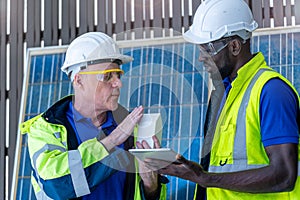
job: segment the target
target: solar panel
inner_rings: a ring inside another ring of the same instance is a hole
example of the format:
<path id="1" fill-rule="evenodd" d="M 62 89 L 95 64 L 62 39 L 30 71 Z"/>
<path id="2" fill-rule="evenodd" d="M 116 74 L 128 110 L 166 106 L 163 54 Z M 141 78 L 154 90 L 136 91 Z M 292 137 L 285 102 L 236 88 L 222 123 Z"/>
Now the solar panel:
<path id="1" fill-rule="evenodd" d="M 202 70 L 201 66 L 197 69 L 193 66 L 198 61 L 193 57 L 194 53 L 198 54 L 198 49 L 193 45 L 182 43 L 158 45 L 154 43 L 152 46 L 132 47 L 125 47 L 121 49 L 124 54 L 134 56 L 134 62 L 121 66 L 125 72 L 122 78 L 123 86 L 120 97 L 119 103 L 129 110 L 139 105 L 144 105 L 144 113 L 151 113 L 158 112 L 162 113 L 163 127 L 162 147 L 170 147 L 179 152 L 188 158 L 198 162 L 202 136 L 202 123 L 206 107 L 207 97 L 207 88 L 206 84 L 207 76 Z M 28 57 L 27 72 L 24 83 L 23 108 L 21 121 L 27 120 L 44 111 L 59 99 L 73 92 L 71 84 L 66 75 L 61 72 L 60 68 L 64 60 L 66 47 L 53 47 L 49 48 L 37 48 L 28 50 Z M 30 163 L 27 147 L 27 140 L 26 136 L 22 136 L 19 143 L 21 144 L 19 150 L 16 185 L 17 186 L 16 199 L 35 199 L 33 190 L 30 183 L 30 176 L 31 172 Z M 170 178 L 171 181 L 168 188 L 168 198 L 171 199 L 177 196 L 177 199 L 192 198 L 194 189 L 194 183 L 184 181 L 178 182 L 177 178 Z"/>
<path id="2" fill-rule="evenodd" d="M 129 110 L 138 105 L 143 105 L 146 113 L 161 112 L 163 121 L 163 132 L 162 147 L 169 147 L 182 154 L 189 159 L 199 163 L 200 150 L 203 139 L 202 129 L 207 105 L 208 88 L 207 84 L 208 76 L 203 70 L 202 66 L 198 61 L 198 48 L 194 45 L 185 43 L 180 40 L 164 39 L 164 43 L 155 41 L 150 45 L 144 46 L 140 43 L 133 45 L 129 43 L 122 43 L 121 50 L 124 54 L 134 57 L 134 62 L 122 66 L 125 73 L 122 78 L 123 86 L 120 97 L 119 103 Z M 40 48 L 29 49 L 28 54 L 27 73 L 25 74 L 20 121 L 25 121 L 44 111 L 57 100 L 73 92 L 71 84 L 66 75 L 61 72 L 60 68 L 64 60 L 66 46 L 62 47 Z M 251 49 L 255 52 L 259 50 L 263 52 L 271 66 L 289 79 L 300 92 L 300 56 L 299 52 L 300 46 L 300 33 L 288 33 L 286 34 L 264 35 L 254 36 Z M 26 136 L 19 136 L 15 172 L 15 179 L 13 184 L 14 192 L 14 199 L 35 199 L 33 190 L 30 181 L 31 168 L 27 148 L 27 141 Z M 195 187 L 194 183 L 173 177 L 167 177 L 171 180 L 168 184 L 168 199 L 192 199 Z"/>

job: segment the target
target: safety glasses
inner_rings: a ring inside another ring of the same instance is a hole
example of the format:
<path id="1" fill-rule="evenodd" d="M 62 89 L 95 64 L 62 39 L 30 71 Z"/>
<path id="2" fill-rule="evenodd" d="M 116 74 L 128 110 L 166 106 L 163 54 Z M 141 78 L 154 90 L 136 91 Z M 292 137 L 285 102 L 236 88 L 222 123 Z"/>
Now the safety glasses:
<path id="1" fill-rule="evenodd" d="M 79 74 L 84 74 L 89 75 L 96 74 L 96 77 L 98 81 L 107 82 L 109 82 L 115 74 L 119 79 L 122 77 L 120 76 L 124 74 L 124 71 L 120 69 L 106 69 L 108 70 L 95 71 L 91 71 L 79 72 Z"/>
<path id="2" fill-rule="evenodd" d="M 199 45 L 201 51 L 210 55 L 210 56 L 214 56 L 216 55 L 222 50 L 226 47 L 227 47 L 229 43 L 232 39 L 231 37 L 227 37 L 229 38 L 224 38 L 216 41 L 204 44 Z"/>

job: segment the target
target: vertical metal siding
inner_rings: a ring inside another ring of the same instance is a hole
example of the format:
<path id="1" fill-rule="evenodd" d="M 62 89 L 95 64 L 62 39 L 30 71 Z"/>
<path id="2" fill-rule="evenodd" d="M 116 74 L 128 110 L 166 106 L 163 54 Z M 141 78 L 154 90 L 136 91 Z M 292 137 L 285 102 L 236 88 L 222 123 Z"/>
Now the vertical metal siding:
<path id="1" fill-rule="evenodd" d="M 172 13 L 172 18 L 171 23 L 172 21 L 171 25 L 174 31 L 174 36 L 178 36 L 181 35 L 182 23 L 182 18 L 181 11 L 182 7 L 181 4 L 181 0 L 173 0 Z"/>
<path id="2" fill-rule="evenodd" d="M 300 1 L 299 0 L 295 0 L 294 12 L 295 16 L 295 23 L 296 25 L 300 25 L 300 11 L 299 13 L 300 9 Z"/>
<path id="3" fill-rule="evenodd" d="M 263 1 L 263 26 L 266 27 L 270 27 L 270 2 L 268 1 Z"/>
<path id="4" fill-rule="evenodd" d="M 189 8 L 189 2 L 186 0 L 182 2 L 184 2 L 184 6 L 183 10 L 184 8 L 183 17 L 182 15 L 183 20 L 182 27 L 184 27 L 184 31 L 187 31 L 189 29 L 190 23 Z"/>
<path id="5" fill-rule="evenodd" d="M 75 38 L 77 34 L 76 21 L 76 1 L 74 0 L 63 0 L 62 3 L 62 24 L 61 35 L 62 43 L 63 45 L 68 44 Z"/>
<path id="6" fill-rule="evenodd" d="M 254 17 L 257 22 L 259 27 L 263 27 L 263 14 L 262 3 L 260 0 L 259 2 L 256 0 L 252 0 L 252 10 Z"/>
<path id="7" fill-rule="evenodd" d="M 107 26 L 106 32 L 108 35 L 112 35 L 114 32 L 113 33 L 113 28 L 112 15 L 114 7 L 113 9 L 112 4 L 112 0 L 106 0 L 106 7 L 104 11 L 105 14 L 106 12 L 106 28 Z M 104 3 L 105 0 L 103 0 Z"/>
<path id="8" fill-rule="evenodd" d="M 141 27 L 145 27 L 144 33 L 146 38 L 150 38 L 151 37 L 150 34 L 150 28 L 149 30 L 151 21 L 150 16 L 150 0 L 148 0 L 144 2 L 145 4 L 143 6 L 143 18 L 144 16 L 143 22 L 143 26 Z"/>
<path id="9" fill-rule="evenodd" d="M 274 26 L 283 26 L 284 24 L 284 9 L 283 2 L 281 1 L 276 1 L 273 6 L 273 12 L 274 22 Z"/>
<path id="10" fill-rule="evenodd" d="M 293 25 L 292 24 L 292 18 L 291 20 L 292 16 L 291 18 L 292 14 L 292 8 L 293 8 L 291 4 L 291 0 L 286 0 L 286 5 L 284 9 L 284 11 L 286 18 L 286 22 L 287 26 Z"/>
<path id="11" fill-rule="evenodd" d="M 133 21 L 135 32 L 135 39 L 142 39 L 143 37 L 143 32 L 141 28 L 143 27 L 143 10 L 142 1 L 140 0 L 134 0 L 135 7 L 134 8 L 134 23 Z"/>
<path id="12" fill-rule="evenodd" d="M 124 26 L 125 24 L 125 17 L 124 6 L 124 0 L 117 0 L 116 3 L 116 18 L 115 29 L 115 33 L 118 34 L 117 40 L 124 40 L 124 34 L 120 34 L 118 33 L 123 33 L 125 30 Z"/>
<path id="13" fill-rule="evenodd" d="M 125 2 L 124 6 L 126 6 L 125 13 L 126 11 L 126 18 L 124 18 L 125 26 L 125 28 L 124 26 L 126 33 L 128 30 L 128 33 L 129 33 L 132 28 L 133 30 L 133 23 L 131 19 L 132 17 L 132 11 L 131 4 L 129 0 L 124 0 Z M 127 34 L 126 35 L 127 39 L 131 39 L 131 34 Z"/>
<path id="14" fill-rule="evenodd" d="M 80 3 L 80 18 L 79 35 L 80 35 L 87 32 L 94 31 L 94 0 L 81 0 Z"/>
<path id="15" fill-rule="evenodd" d="M 162 8 L 163 4 L 162 6 L 163 1 L 154 1 L 155 3 L 154 2 L 153 15 L 153 27 L 155 28 L 154 31 L 154 37 L 162 37 L 162 28 L 163 28 L 162 24 L 163 18 L 162 13 L 163 15 L 162 10 Z"/>
<path id="16" fill-rule="evenodd" d="M 43 3 L 45 3 L 45 20 L 44 24 L 45 28 L 44 33 L 44 45 L 47 46 L 54 45 L 58 45 L 58 29 L 59 31 L 58 24 L 58 10 L 59 12 L 58 5 L 58 0 L 50 0 L 52 1 L 47 0 Z"/>
<path id="17" fill-rule="evenodd" d="M 106 32 L 106 23 L 107 25 L 106 16 L 106 7 L 107 5 L 105 0 L 103 1 L 98 1 L 98 5 L 96 6 L 98 6 L 97 10 L 98 10 L 97 20 L 98 22 L 97 26 L 97 30 L 102 32 Z"/>
<path id="18" fill-rule="evenodd" d="M 171 27 L 170 20 L 171 20 L 170 16 L 169 5 L 169 3 L 170 5 L 169 0 L 164 0 L 164 13 L 165 15 L 163 21 L 163 26 L 165 30 L 165 35 L 166 37 L 170 36 L 170 34 L 169 30 Z"/>
<path id="19" fill-rule="evenodd" d="M 195 14 L 196 10 L 201 3 L 201 0 L 192 0 L 192 6 L 193 16 Z"/>
<path id="20" fill-rule="evenodd" d="M 27 47 L 36 47 L 41 46 L 41 35 L 40 37 L 41 31 L 41 5 L 40 1 L 36 0 L 27 0 L 27 30 L 26 37 Z"/>
<path id="21" fill-rule="evenodd" d="M 15 0 L 10 0 L 10 33 L 9 37 L 10 49 L 10 55 L 9 62 L 10 66 L 9 89 L 8 93 L 9 103 L 9 126 L 6 128 L 9 128 L 9 144 L 7 153 L 9 166 L 13 166 L 14 160 L 15 145 L 18 127 L 16 123 L 19 115 L 20 109 L 20 89 L 22 88 L 23 68 L 23 56 L 24 52 L 23 50 L 24 46 L 23 41 L 23 32 L 24 28 L 23 21 L 24 9 L 23 1 Z M 8 176 L 9 183 L 13 182 L 12 181 L 12 167 L 8 167 L 7 169 L 9 173 Z M 10 190 L 11 185 L 8 185 L 8 189 Z"/>
<path id="22" fill-rule="evenodd" d="M 6 1 L 0 1 L 0 12 L 1 10 L 0 17 L 0 194 L 2 194 L 1 198 L 3 198 L 5 193 L 5 180 L 6 174 L 5 176 L 6 154 L 6 129 L 7 131 L 6 122 L 6 98 L 7 100 L 6 91 L 6 61 L 7 63 L 6 56 L 7 52 L 6 51 L 6 43 L 7 45 L 6 36 L 6 31 L 7 33 L 6 24 L 7 17 L 6 6 L 7 6 Z"/>

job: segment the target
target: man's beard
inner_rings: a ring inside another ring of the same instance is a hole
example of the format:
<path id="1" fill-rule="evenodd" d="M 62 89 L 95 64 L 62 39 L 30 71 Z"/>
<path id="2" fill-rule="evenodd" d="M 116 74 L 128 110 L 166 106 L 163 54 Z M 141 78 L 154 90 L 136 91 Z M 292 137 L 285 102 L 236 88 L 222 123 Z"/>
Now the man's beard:
<path id="1" fill-rule="evenodd" d="M 211 78 L 214 79 L 219 79 L 223 80 L 227 77 L 231 75 L 233 71 L 233 63 L 231 63 L 229 58 L 228 51 L 227 54 L 224 55 L 222 59 L 223 59 L 224 62 L 222 63 L 222 67 L 218 68 L 218 72 L 211 74 Z"/>

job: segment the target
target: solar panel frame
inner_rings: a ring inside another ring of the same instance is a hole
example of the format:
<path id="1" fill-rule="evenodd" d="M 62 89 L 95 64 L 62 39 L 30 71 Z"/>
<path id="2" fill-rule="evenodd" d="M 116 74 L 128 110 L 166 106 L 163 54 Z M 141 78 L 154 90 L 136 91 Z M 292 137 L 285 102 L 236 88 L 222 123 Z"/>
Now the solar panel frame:
<path id="1" fill-rule="evenodd" d="M 150 106 L 151 102 L 158 101 L 148 94 L 159 88 L 159 103 L 163 102 L 168 103 L 176 103 L 176 99 L 185 97 L 176 89 L 175 85 L 179 86 L 186 81 L 181 73 L 184 73 L 184 67 L 177 67 L 183 63 L 185 59 L 178 55 L 173 56 L 169 61 L 165 61 L 168 55 L 164 55 L 164 51 L 169 55 L 175 50 L 177 53 L 182 50 L 184 40 L 178 36 L 178 38 L 166 39 L 154 41 L 147 41 L 143 40 L 143 44 L 138 41 L 131 43 L 127 43 L 119 42 L 120 49 L 123 53 L 132 55 L 137 52 L 141 59 L 140 60 L 150 73 L 150 77 L 145 76 L 140 78 L 139 74 L 134 75 L 136 70 L 141 63 L 131 64 L 124 66 L 130 74 L 128 75 L 129 85 L 135 83 L 130 79 L 134 78 L 145 85 L 137 95 L 138 99 L 142 98 L 147 112 L 158 112 L 162 106 Z M 68 46 L 38 48 L 29 48 L 27 52 L 27 62 L 25 66 L 23 83 L 22 100 L 19 123 L 27 120 L 33 116 L 45 111 L 54 102 L 44 97 L 54 95 L 51 91 L 51 87 L 56 87 L 58 95 L 55 99 L 59 99 L 64 95 L 60 95 L 62 92 L 67 93 L 72 93 L 71 84 L 61 72 L 55 73 L 59 80 L 63 81 L 52 85 L 54 78 L 45 76 L 45 74 L 53 74 L 53 65 L 50 70 L 43 69 L 37 69 L 37 66 L 43 66 L 47 59 L 56 59 L 47 57 L 49 55 L 60 55 L 62 58 Z M 30 182 L 30 166 L 28 166 L 29 158 L 26 143 L 26 137 L 19 134 L 17 142 L 17 149 L 15 157 L 17 162 L 14 167 L 14 173 L 12 199 L 22 199 L 24 198 L 35 199 Z M 173 114 L 182 113 L 182 109 L 177 101 L 177 107 L 167 106 L 166 108 L 168 113 L 167 117 L 171 118 Z M 171 139 L 164 138 L 163 145 L 168 145 L 172 144 L 175 149 L 180 151 L 180 139 L 179 137 L 172 143 Z M 169 196 L 175 195 L 171 192 L 176 193 L 175 189 L 182 188 L 181 190 L 185 192 L 187 187 L 185 183 L 181 185 L 174 184 L 175 188 L 170 187 Z M 168 80 L 174 83 L 173 88 L 162 88 L 159 84 L 169 84 L 160 76 L 169 77 L 175 75 Z M 130 110 L 135 104 L 139 104 L 142 102 L 133 102 L 128 99 L 127 102 L 123 96 L 119 97 L 125 102 L 125 106 Z M 162 99 L 163 91 L 167 91 L 167 89 L 175 90 L 175 93 L 170 95 L 167 102 Z M 188 116 L 191 117 L 194 110 L 197 109 L 197 105 L 190 104 L 183 109 L 188 111 Z M 178 114 L 176 119 L 170 122 L 169 128 L 175 130 L 182 127 L 176 126 L 176 120 L 183 118 Z M 163 53 L 165 59 L 161 58 L 157 64 L 154 60 L 159 53 Z M 189 144 L 191 139 L 187 136 L 186 138 L 182 138 L 185 144 Z M 171 67 L 176 64 L 176 70 L 170 70 L 167 66 Z M 147 56 L 156 51 L 156 56 Z M 191 64 L 187 73 L 192 73 Z M 161 69 L 157 69 L 161 64 L 165 66 Z M 142 74 L 142 67 L 137 71 Z M 140 89 L 140 84 L 133 87 Z M 179 89 L 183 92 L 183 85 Z M 187 154 L 188 159 L 192 158 Z M 34 92 L 39 90 L 39 94 Z M 202 119 L 204 113 L 202 109 Z M 153 81 L 156 85 L 152 86 Z M 40 55 L 42 58 L 37 59 Z M 184 84 L 190 86 L 186 83 Z"/>

